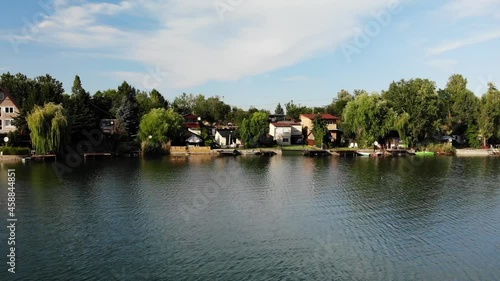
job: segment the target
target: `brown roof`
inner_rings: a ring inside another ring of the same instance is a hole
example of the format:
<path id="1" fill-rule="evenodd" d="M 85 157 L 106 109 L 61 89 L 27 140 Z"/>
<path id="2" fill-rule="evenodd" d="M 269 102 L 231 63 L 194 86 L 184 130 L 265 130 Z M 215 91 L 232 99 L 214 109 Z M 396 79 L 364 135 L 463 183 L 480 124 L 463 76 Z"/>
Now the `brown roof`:
<path id="1" fill-rule="evenodd" d="M 332 114 L 321 114 L 321 118 L 324 120 L 336 120 L 340 119 L 339 117 L 331 115 Z M 317 114 L 302 114 L 299 116 L 303 116 L 312 120 L 314 120 L 316 118 Z"/>
<path id="2" fill-rule="evenodd" d="M 20 112 L 21 109 L 19 105 L 16 101 L 12 96 L 8 90 L 4 88 L 0 87 L 0 91 L 4 93 L 6 99 L 6 97 L 8 97 Z"/>
<path id="3" fill-rule="evenodd" d="M 289 127 L 295 125 L 301 125 L 300 123 L 292 122 L 274 122 L 276 123 L 271 123 L 273 126 L 278 127 Z"/>

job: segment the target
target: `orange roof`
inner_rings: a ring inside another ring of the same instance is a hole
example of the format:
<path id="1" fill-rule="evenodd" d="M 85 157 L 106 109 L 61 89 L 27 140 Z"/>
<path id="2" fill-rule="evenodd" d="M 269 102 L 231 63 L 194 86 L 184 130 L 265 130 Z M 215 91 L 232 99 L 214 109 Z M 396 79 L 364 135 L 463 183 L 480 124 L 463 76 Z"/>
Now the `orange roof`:
<path id="1" fill-rule="evenodd" d="M 324 120 L 337 120 L 341 118 L 334 116 L 330 114 L 321 114 L 321 118 Z M 303 116 L 312 120 L 314 120 L 316 118 L 317 114 L 300 114 L 300 116 Z"/>

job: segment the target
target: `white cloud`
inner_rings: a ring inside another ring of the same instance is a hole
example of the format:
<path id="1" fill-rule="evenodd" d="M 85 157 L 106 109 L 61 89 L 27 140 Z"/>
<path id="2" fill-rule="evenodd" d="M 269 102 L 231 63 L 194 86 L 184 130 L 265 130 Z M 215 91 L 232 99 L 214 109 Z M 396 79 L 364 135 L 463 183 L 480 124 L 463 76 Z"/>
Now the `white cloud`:
<path id="1" fill-rule="evenodd" d="M 469 37 L 453 41 L 446 41 L 441 43 L 436 46 L 432 47 L 427 50 L 429 55 L 438 55 L 457 49 L 465 47 L 471 45 L 479 44 L 483 43 L 500 38 L 500 30 L 495 30 L 487 32 L 480 33 Z"/>
<path id="2" fill-rule="evenodd" d="M 441 12 L 443 12 L 444 16 L 451 16 L 457 18 L 475 17 L 477 16 L 490 15 L 494 16 L 498 18 L 500 15 L 498 8 L 500 7 L 500 0 L 454 0 L 445 5 Z"/>
<path id="3" fill-rule="evenodd" d="M 356 32 L 364 27 L 364 21 L 371 19 L 372 15 L 404 0 L 354 0 L 350 1 L 336 0 L 277 0 L 271 1 L 263 0 L 241 1 L 215 0 L 225 3 L 241 3 L 223 14 L 223 22 L 214 7 L 214 1 L 184 0 L 128 0 L 117 4 L 101 3 L 70 4 L 62 0 L 54 13 L 38 24 L 37 40 L 46 43 L 69 49 L 100 49 L 116 55 L 121 55 L 123 59 L 137 61 L 149 67 L 159 66 L 170 74 L 165 83 L 176 88 L 196 86 L 209 81 L 229 81 L 264 73 L 294 64 L 309 58 L 322 51 L 335 49 L 342 43 L 356 35 Z M 155 23 L 155 27 L 141 30 L 127 28 L 109 23 L 113 17 L 124 16 L 126 20 L 131 14 L 133 19 L 140 24 L 140 17 L 147 17 L 147 21 Z M 114 75 L 140 79 L 137 73 L 118 71 Z"/>

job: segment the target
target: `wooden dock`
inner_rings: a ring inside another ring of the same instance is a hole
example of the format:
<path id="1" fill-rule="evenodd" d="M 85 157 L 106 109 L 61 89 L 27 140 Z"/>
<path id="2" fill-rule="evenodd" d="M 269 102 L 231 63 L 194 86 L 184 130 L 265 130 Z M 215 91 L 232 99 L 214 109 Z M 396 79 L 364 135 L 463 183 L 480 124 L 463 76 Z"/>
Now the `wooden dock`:
<path id="1" fill-rule="evenodd" d="M 36 161 L 55 160 L 57 159 L 55 154 L 38 155 L 34 154 L 23 158 L 23 161 L 31 160 L 32 161 Z"/>
<path id="2" fill-rule="evenodd" d="M 241 154 L 238 150 L 234 149 L 220 149 L 222 150 L 218 150 L 219 155 L 224 156 L 236 156 Z"/>
<path id="3" fill-rule="evenodd" d="M 384 151 L 386 152 L 386 153 L 391 155 L 392 156 L 404 156 L 409 155 L 408 150 L 406 149 L 388 149 Z"/>
<path id="4" fill-rule="evenodd" d="M 266 156 L 273 156 L 278 154 L 274 151 L 270 150 L 261 150 L 256 152 L 255 151 L 255 155 Z"/>
<path id="5" fill-rule="evenodd" d="M 84 159 L 85 161 L 88 157 L 92 157 L 92 159 L 95 159 L 95 157 L 102 157 L 100 156 L 112 157 L 112 153 L 106 152 L 92 152 L 88 153 L 84 153 Z"/>
<path id="6" fill-rule="evenodd" d="M 304 156 L 314 157 L 319 156 L 332 156 L 332 152 L 331 154 L 330 151 L 324 150 L 304 150 L 303 153 Z"/>

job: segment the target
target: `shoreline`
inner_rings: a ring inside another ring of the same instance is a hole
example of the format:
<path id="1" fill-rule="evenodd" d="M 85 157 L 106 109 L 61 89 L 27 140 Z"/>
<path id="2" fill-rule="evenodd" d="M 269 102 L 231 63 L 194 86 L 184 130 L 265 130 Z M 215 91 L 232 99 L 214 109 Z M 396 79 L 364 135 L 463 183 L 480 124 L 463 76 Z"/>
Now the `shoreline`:
<path id="1" fill-rule="evenodd" d="M 488 149 L 477 149 L 468 148 L 464 149 L 456 149 L 456 156 L 459 157 L 491 157 L 500 156 L 500 155 L 494 155 L 490 154 L 490 150 Z"/>
<path id="2" fill-rule="evenodd" d="M 490 150 L 486 149 L 479 149 L 465 148 L 463 149 L 456 149 L 456 153 L 454 155 L 444 154 L 436 154 L 436 156 L 445 156 L 468 157 L 494 157 L 492 158 L 500 157 L 500 154 L 494 155 Z M 301 150 L 291 150 L 275 148 L 258 148 L 256 149 L 237 149 L 239 152 L 238 156 L 260 156 L 254 153 L 261 151 L 274 151 L 276 156 L 293 155 L 302 152 Z M 182 153 L 176 152 L 165 155 L 171 157 L 182 157 L 201 156 L 218 157 L 222 156 L 218 153 L 218 149 L 208 151 L 204 152 L 192 152 L 188 153 L 184 152 Z M 0 163 L 12 163 L 21 162 L 24 156 L 18 155 L 0 155 Z M 354 151 L 361 152 L 374 152 L 370 149 L 358 149 Z M 333 157 L 339 157 L 340 155 L 334 151 L 328 150 Z M 397 156 L 391 156 L 390 154 L 386 154 L 378 157 L 399 157 Z M 115 157 L 118 158 L 123 158 L 121 157 Z"/>
<path id="3" fill-rule="evenodd" d="M 23 160 L 21 159 L 25 156 L 19 155 L 1 155 L 0 158 L 0 163 L 5 163 L 20 162 Z"/>

